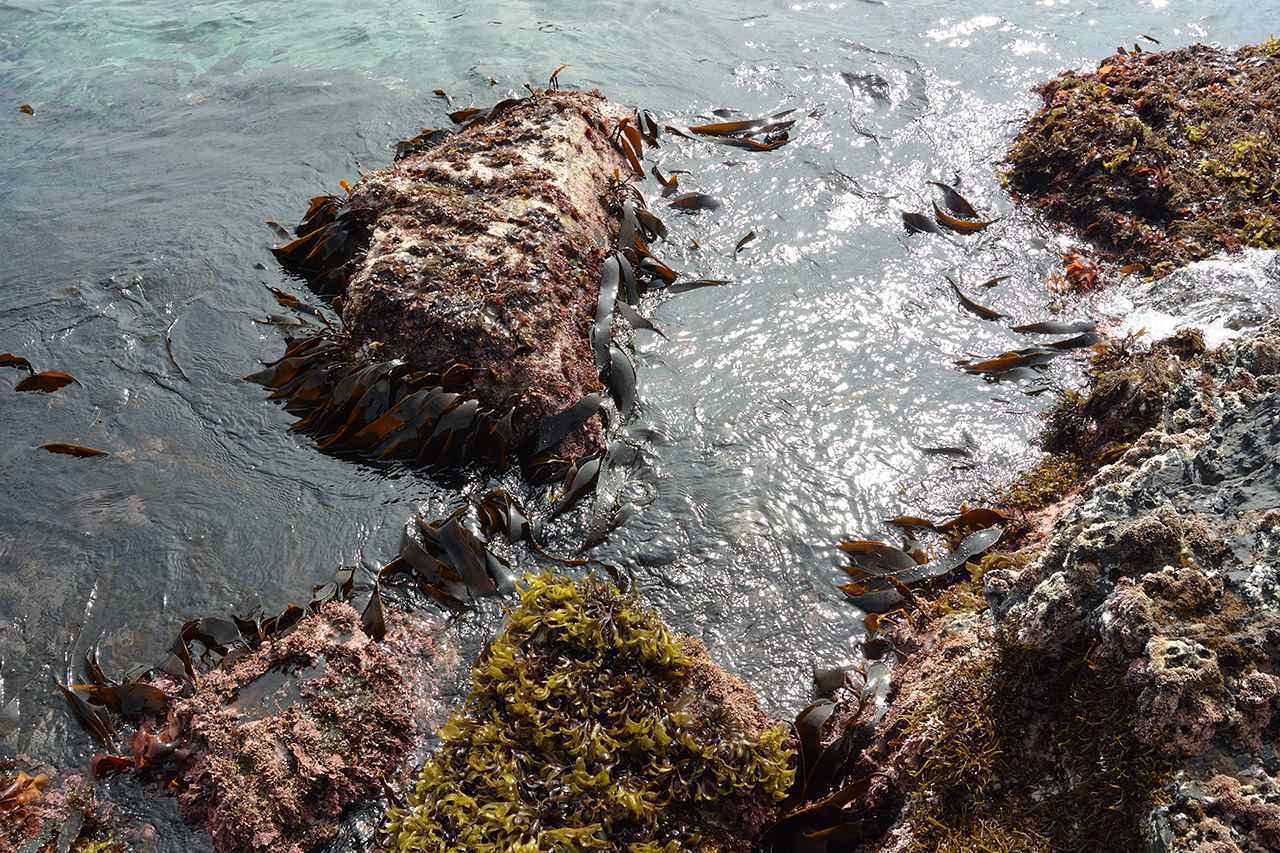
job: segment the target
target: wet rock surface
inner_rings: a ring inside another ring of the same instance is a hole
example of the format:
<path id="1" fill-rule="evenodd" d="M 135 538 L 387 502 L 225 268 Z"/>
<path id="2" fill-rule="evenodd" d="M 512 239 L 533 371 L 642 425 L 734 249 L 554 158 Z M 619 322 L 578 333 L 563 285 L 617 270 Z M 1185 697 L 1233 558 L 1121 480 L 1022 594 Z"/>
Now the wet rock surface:
<path id="1" fill-rule="evenodd" d="M 849 776 L 868 780 L 850 809 L 863 814 L 855 850 L 1054 850 L 1108 849 L 1229 853 L 1276 850 L 1280 764 L 1275 750 L 1280 726 L 1280 586 L 1280 328 L 1274 324 L 1207 352 L 1180 338 L 1134 356 L 1132 367 L 1159 382 L 1114 391 L 1111 408 L 1080 416 L 1089 436 L 1116 410 L 1142 413 L 1144 427 L 1119 444 L 1091 444 L 1093 464 L 1073 495 L 1049 508 L 1053 523 L 1029 527 L 1014 551 L 989 558 L 889 633 L 899 660 L 887 713 Z M 1150 411 L 1126 405 L 1139 396 Z"/>

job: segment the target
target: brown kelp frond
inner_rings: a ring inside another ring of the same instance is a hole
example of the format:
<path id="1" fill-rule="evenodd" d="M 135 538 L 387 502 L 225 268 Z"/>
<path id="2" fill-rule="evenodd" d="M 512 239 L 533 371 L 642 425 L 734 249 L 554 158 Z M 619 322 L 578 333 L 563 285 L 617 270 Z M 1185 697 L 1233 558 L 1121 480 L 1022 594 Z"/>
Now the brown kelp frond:
<path id="1" fill-rule="evenodd" d="M 891 519 L 886 523 L 907 532 L 906 549 L 875 540 L 846 540 L 837 545 L 850 561 L 844 569 L 854 580 L 839 586 L 856 606 L 871 613 L 887 613 L 901 606 L 904 601 L 915 604 L 915 596 L 910 587 L 946 578 L 970 560 L 987 552 L 1001 540 L 1006 522 L 1006 516 L 993 508 L 969 509 L 942 523 L 909 515 Z M 948 548 L 943 556 L 930 560 L 915 537 L 918 530 L 940 535 Z"/>
<path id="2" fill-rule="evenodd" d="M 474 395 L 475 373 L 469 366 L 456 364 L 438 372 L 413 370 L 400 359 L 376 360 L 350 355 L 345 337 L 328 331 L 288 341 L 284 356 L 246 379 L 272 390 L 271 398 L 284 400 L 286 410 L 300 418 L 292 429 L 314 435 L 322 449 L 334 453 L 352 452 L 371 459 L 396 459 L 422 466 L 457 467 L 479 459 L 500 466 L 507 464 L 514 443 L 513 408 L 501 413 L 483 408 Z"/>
<path id="3" fill-rule="evenodd" d="M 514 590 L 514 581 L 508 563 L 489 549 L 486 540 L 465 525 L 468 507 L 464 505 L 444 519 L 428 520 L 420 515 L 411 519 L 404 529 L 398 557 L 382 569 L 379 578 L 389 580 L 408 575 L 415 580 L 422 591 L 441 603 L 451 607 L 462 607 L 472 597 L 506 594 Z"/>
<path id="4" fill-rule="evenodd" d="M 316 293 L 328 295 L 342 293 L 353 269 L 353 262 L 362 256 L 368 244 L 375 215 L 371 209 L 351 206 L 349 200 L 329 195 L 315 197 L 301 223 L 295 230 L 296 239 L 272 249 L 274 255 L 284 268 L 304 278 Z"/>
<path id="5" fill-rule="evenodd" d="M 786 111 L 769 118 L 765 118 L 708 123 L 688 127 L 689 132 L 704 137 L 709 137 L 722 144 L 754 151 L 771 151 L 781 147 L 790 141 L 789 131 L 796 124 L 795 120 L 785 120 L 785 116 L 794 111 Z"/>
<path id="6" fill-rule="evenodd" d="M 871 778 L 858 763 L 874 734 L 872 709 L 890 671 L 884 661 L 866 659 L 856 665 L 829 671 L 837 676 L 826 695 L 800 711 L 793 725 L 800 752 L 796 777 L 779 819 L 767 834 L 764 847 L 773 853 L 793 853 L 840 848 L 825 846 L 837 842 L 851 843 L 866 836 L 875 823 L 869 816 L 844 807 L 866 794 Z"/>

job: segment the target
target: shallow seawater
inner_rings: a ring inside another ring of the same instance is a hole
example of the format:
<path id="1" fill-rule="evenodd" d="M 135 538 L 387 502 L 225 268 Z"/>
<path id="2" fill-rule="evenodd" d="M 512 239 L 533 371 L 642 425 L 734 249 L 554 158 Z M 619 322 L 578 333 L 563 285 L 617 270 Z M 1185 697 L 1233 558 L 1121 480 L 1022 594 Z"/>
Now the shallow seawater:
<path id="1" fill-rule="evenodd" d="M 0 12 L 0 348 L 82 382 L 51 395 L 12 393 L 18 371 L 0 372 L 0 699 L 19 698 L 23 721 L 6 746 L 60 762 L 82 762 L 93 750 L 51 689 L 94 643 L 116 669 L 157 658 L 184 619 L 301 602 L 341 564 L 376 566 L 393 556 L 402 523 L 420 507 L 433 514 L 457 501 L 460 491 L 403 468 L 362 466 L 323 455 L 243 376 L 282 350 L 279 331 L 255 322 L 280 311 L 267 285 L 317 301 L 274 265 L 267 218 L 293 223 L 311 197 L 388 162 L 396 141 L 447 121 L 440 86 L 461 106 L 492 103 L 568 62 L 561 79 L 686 124 L 721 107 L 755 115 L 797 109 L 793 143 L 771 154 L 667 138 L 653 156 L 664 170 L 689 169 L 681 184 L 722 198 L 718 212 L 666 216 L 673 233 L 660 254 L 677 270 L 734 283 L 675 296 L 655 308 L 669 341 L 639 332 L 641 414 L 651 475 L 632 489 L 637 509 L 595 554 L 625 567 L 648 600 L 757 690 L 772 713 L 791 715 L 808 697 L 810 667 L 849 658 L 861 615 L 842 599 L 835 540 L 883 533 L 882 517 L 947 512 L 995 487 L 1031 454 L 1038 412 L 1074 375 L 1079 356 L 1062 357 L 1038 382 L 994 385 L 956 370 L 954 361 L 1026 345 L 1027 340 L 960 310 L 942 275 L 951 273 L 973 296 L 1024 323 L 1046 318 L 1056 299 L 1045 288 L 1063 243 L 1015 211 L 994 175 L 1036 82 L 1139 41 L 1146 50 L 1212 40 L 1228 46 L 1265 39 L 1278 4 L 1179 0 L 940 2 L 530 2 L 350 3 L 7 0 Z M 928 180 L 958 177 L 966 194 L 1001 221 L 975 237 L 905 236 L 899 212 L 929 208 Z M 491 602 L 458 626 L 460 642 L 473 649 L 497 626 L 501 608 Z M 36 449 L 49 440 L 105 448 L 110 458 L 78 460 Z M 559 546 L 580 542 L 581 512 L 554 523 Z M 134 806 L 144 818 L 169 825 L 172 807 L 144 798 Z M 920 447 L 969 442 L 970 460 L 926 455 Z M 995 274 L 1013 277 L 990 291 L 976 286 Z M 175 849 L 201 849 L 191 838 L 165 842 Z M 751 230 L 758 237 L 735 256 L 734 245 Z"/>

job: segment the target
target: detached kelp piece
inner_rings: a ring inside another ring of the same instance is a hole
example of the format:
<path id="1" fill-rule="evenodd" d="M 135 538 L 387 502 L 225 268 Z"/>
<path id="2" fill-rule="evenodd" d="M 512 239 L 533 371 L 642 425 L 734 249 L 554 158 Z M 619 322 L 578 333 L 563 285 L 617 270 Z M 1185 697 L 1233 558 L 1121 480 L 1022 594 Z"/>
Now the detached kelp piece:
<path id="1" fill-rule="evenodd" d="M 849 540 L 839 543 L 839 548 L 850 560 L 844 569 L 854 580 L 839 587 L 858 607 L 871 613 L 886 613 L 906 603 L 917 604 L 911 586 L 944 578 L 973 558 L 980 556 L 996 545 L 1002 537 L 1005 516 L 996 510 L 980 508 L 965 511 L 946 522 L 937 523 L 919 517 L 903 516 L 888 521 L 890 525 L 904 529 L 910 534 L 922 530 L 941 535 L 949 547 L 944 556 L 929 561 L 921 548 L 912 546 L 910 551 L 874 540 Z"/>
<path id="2" fill-rule="evenodd" d="M 1054 218 L 1077 227 L 1088 238 L 1117 253 L 1123 262 L 1139 262 L 1151 275 L 1164 275 L 1176 266 L 1226 249 L 1280 247 L 1280 64 L 1280 42 L 1273 40 L 1231 52 L 1202 44 L 1164 53 L 1119 50 L 1090 73 L 1070 71 L 1038 88 L 1045 105 L 1026 122 L 1008 155 L 1008 183 L 1020 198 Z"/>
<path id="3" fill-rule="evenodd" d="M 770 725 L 745 687 L 714 664 L 698 641 L 676 637 L 639 601 L 594 578 L 576 582 L 546 575 L 528 578 L 506 626 L 474 668 L 467 702 L 440 731 L 442 746 L 421 771 L 404 805 L 388 812 L 382 849 L 399 853 L 452 850 L 498 853 L 509 851 L 610 849 L 635 853 L 752 850 L 793 781 L 794 767 L 783 726 Z"/>

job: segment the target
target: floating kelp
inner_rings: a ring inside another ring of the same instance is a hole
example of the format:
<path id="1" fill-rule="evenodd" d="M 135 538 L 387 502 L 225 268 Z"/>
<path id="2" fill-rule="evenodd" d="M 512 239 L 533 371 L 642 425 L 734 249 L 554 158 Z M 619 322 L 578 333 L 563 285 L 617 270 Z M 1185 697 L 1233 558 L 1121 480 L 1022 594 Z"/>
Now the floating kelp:
<path id="1" fill-rule="evenodd" d="M 919 530 L 941 535 L 948 546 L 948 554 L 931 562 L 915 544 L 908 544 L 910 551 L 875 540 L 845 540 L 837 545 L 850 561 L 844 569 L 855 580 L 839 587 L 860 607 L 873 613 L 887 612 L 912 596 L 908 588 L 914 584 L 943 577 L 995 545 L 1007 520 L 1002 512 L 989 508 L 966 509 L 949 519 L 940 522 L 916 516 L 900 516 L 886 521 L 888 525 L 907 531 L 909 543 L 914 542 L 913 534 Z"/>
<path id="2" fill-rule="evenodd" d="M 947 275 L 948 282 L 963 308 L 968 311 L 983 319 L 993 321 L 1002 319 L 1005 315 L 974 301 L 963 293 L 958 284 Z"/>
<path id="3" fill-rule="evenodd" d="M 757 841 L 792 782 L 794 771 L 784 728 L 770 725 L 747 690 L 712 662 L 699 642 L 674 636 L 647 607 L 598 580 L 572 581 L 545 575 L 529 578 L 504 628 L 474 668 L 467 702 L 439 732 L 443 743 L 419 773 L 404 805 L 389 810 L 381 850 L 413 853 L 442 850 L 601 849 L 664 850 L 745 849 Z"/>
<path id="4" fill-rule="evenodd" d="M 1008 351 L 987 359 L 983 359 L 975 362 L 965 360 L 957 363 L 966 373 L 979 374 L 994 380 L 1023 376 L 1023 371 L 1034 368 L 1042 368 L 1059 353 L 1053 349 L 1045 347 L 1032 347 L 1013 351 Z"/>
<path id="5" fill-rule="evenodd" d="M 971 220 L 976 220 L 981 217 L 975 207 L 957 190 L 953 186 L 937 181 L 930 180 L 927 183 L 942 190 L 945 205 L 954 215 Z"/>
<path id="6" fill-rule="evenodd" d="M 1011 326 L 1009 330 L 1023 334 L 1039 334 L 1056 335 L 1073 334 L 1093 332 L 1097 327 L 1097 321 L 1043 321 L 1015 326 Z"/>
<path id="7" fill-rule="evenodd" d="M 930 233 L 939 234 L 941 232 L 938 226 L 932 219 L 925 215 L 917 212 L 903 211 L 901 215 L 904 226 L 908 234 L 925 233 Z"/>
<path id="8" fill-rule="evenodd" d="M 933 207 L 935 218 L 937 222 L 950 230 L 962 234 L 972 234 L 983 230 L 996 222 L 998 220 L 972 220 L 959 218 L 945 211 L 934 202 Z"/>
<path id="9" fill-rule="evenodd" d="M 28 370 L 28 374 L 34 374 L 35 372 L 31 364 L 26 358 L 10 353 L 0 354 L 0 367 L 10 367 Z"/>
<path id="10" fill-rule="evenodd" d="M 795 120 L 779 120 L 794 111 L 789 110 L 770 118 L 718 122 L 688 127 L 689 131 L 696 135 L 710 137 L 723 144 L 755 151 L 772 151 L 788 143 L 790 129 L 796 124 Z"/>
<path id="11" fill-rule="evenodd" d="M 670 208 L 688 212 L 711 211 L 719 209 L 721 203 L 712 196 L 701 193 L 687 193 L 675 197 L 670 202 Z"/>
<path id="12" fill-rule="evenodd" d="M 1280 248 L 1280 119 L 1273 105 L 1280 99 L 1280 54 L 1274 40 L 1232 52 L 1202 44 L 1164 53 L 1120 49 L 1091 72 L 1070 71 L 1038 88 L 1044 104 L 1023 126 L 1008 155 L 1007 181 L 1021 199 L 1115 252 L 1122 260 L 1142 262 L 1152 275 L 1163 275 L 1179 264 L 1247 246 Z"/>
<path id="13" fill-rule="evenodd" d="M 37 373 L 33 373 L 21 381 L 15 386 L 15 390 L 25 392 L 51 393 L 71 384 L 81 384 L 71 375 L 62 371 L 50 370 Z"/>
<path id="14" fill-rule="evenodd" d="M 89 458 L 106 456 L 110 454 L 106 451 L 71 443 L 52 442 L 41 444 L 39 448 L 54 454 L 68 455 L 79 458 Z"/>

